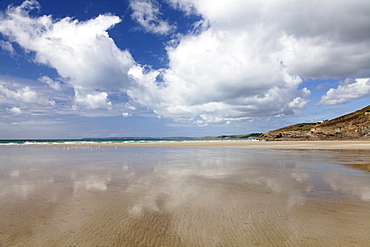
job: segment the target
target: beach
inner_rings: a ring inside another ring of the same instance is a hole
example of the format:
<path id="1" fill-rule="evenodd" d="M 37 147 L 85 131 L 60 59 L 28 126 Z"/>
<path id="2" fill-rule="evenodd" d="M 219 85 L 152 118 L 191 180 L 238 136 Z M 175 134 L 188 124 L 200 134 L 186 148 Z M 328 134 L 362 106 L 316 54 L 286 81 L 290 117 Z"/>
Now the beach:
<path id="1" fill-rule="evenodd" d="M 222 141 L 202 142 L 197 141 L 193 142 L 180 142 L 148 143 L 142 143 L 120 144 L 116 146 L 151 146 L 174 147 L 202 147 L 225 148 L 257 148 L 280 149 L 285 149 L 318 150 L 353 150 L 370 150 L 370 141 Z M 108 146 L 114 146 L 114 144 L 105 144 Z"/>
<path id="2" fill-rule="evenodd" d="M 197 141 L 189 142 L 120 143 L 26 145 L 0 146 L 0 246 L 228 246 L 370 246 L 370 176 L 369 171 L 370 159 L 369 142 L 313 142 Z"/>
<path id="3" fill-rule="evenodd" d="M 150 142 L 146 141 L 140 142 L 106 142 L 108 143 L 101 142 L 79 142 L 43 144 L 13 145 L 7 145 L 10 146 L 17 146 L 21 147 L 28 146 L 46 146 L 75 147 L 82 146 L 80 147 L 90 146 L 94 147 L 98 146 L 113 147 L 188 147 L 231 148 L 250 148 L 283 149 L 310 150 L 370 150 L 370 140 L 362 141 L 272 141 L 228 140 L 222 140 L 202 141 L 197 140 L 193 141 L 166 141 Z"/>

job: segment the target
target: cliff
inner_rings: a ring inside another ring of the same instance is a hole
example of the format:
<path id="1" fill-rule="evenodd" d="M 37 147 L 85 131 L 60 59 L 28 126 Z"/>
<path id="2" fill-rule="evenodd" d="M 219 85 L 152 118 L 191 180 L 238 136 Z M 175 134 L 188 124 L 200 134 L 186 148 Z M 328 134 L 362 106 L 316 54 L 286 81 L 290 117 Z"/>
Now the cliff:
<path id="1" fill-rule="evenodd" d="M 302 123 L 282 128 L 265 133 L 261 135 L 261 139 L 284 140 L 324 140 L 331 139 L 335 140 L 342 139 L 349 139 L 370 138 L 370 105 L 362 109 L 327 121 L 316 123 Z"/>

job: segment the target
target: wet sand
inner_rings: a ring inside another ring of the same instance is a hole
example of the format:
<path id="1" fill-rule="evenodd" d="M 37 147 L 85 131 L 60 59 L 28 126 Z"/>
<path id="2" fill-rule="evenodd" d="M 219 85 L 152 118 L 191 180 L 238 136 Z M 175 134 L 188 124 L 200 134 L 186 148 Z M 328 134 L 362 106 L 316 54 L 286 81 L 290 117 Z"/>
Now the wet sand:
<path id="1" fill-rule="evenodd" d="M 144 147 L 52 147 L 0 148 L 0 246 L 222 246 L 370 246 L 370 174 L 366 171 L 351 168 L 346 165 L 365 165 L 370 163 L 370 151 L 309 151 L 289 150 Z"/>
<path id="2" fill-rule="evenodd" d="M 313 150 L 370 150 L 370 140 L 366 141 L 242 141 L 244 140 L 238 141 L 233 140 L 229 141 L 200 141 L 178 142 L 146 142 L 124 143 L 71 143 L 67 144 L 61 143 L 62 144 L 28 145 L 24 145 L 24 146 L 50 146 L 48 145 L 68 147 L 84 146 L 95 146 L 118 147 L 203 147 L 226 148 L 256 148 L 279 149 Z M 23 145 L 14 145 L 15 146 L 23 146 Z"/>

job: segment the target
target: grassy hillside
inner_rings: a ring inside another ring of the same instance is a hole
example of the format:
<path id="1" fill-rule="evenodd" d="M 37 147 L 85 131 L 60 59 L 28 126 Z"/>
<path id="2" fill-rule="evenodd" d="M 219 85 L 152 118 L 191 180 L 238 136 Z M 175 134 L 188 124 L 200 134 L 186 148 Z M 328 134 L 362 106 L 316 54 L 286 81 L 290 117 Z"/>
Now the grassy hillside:
<path id="1" fill-rule="evenodd" d="M 348 123 L 349 121 L 353 121 L 366 115 L 366 112 L 369 112 L 370 115 L 370 105 L 360 110 L 344 115 L 333 119 L 320 124 L 319 126 L 323 127 L 324 126 L 331 126 L 336 125 L 342 123 Z"/>
<path id="2" fill-rule="evenodd" d="M 363 138 L 370 138 L 370 105 L 360 110 L 326 121 L 318 123 L 302 123 L 289 126 L 285 127 L 265 133 L 262 136 L 263 139 L 340 139 Z"/>
<path id="3" fill-rule="evenodd" d="M 259 137 L 263 134 L 261 133 L 252 133 L 250 134 L 245 134 L 233 135 L 229 135 L 213 136 L 209 136 L 203 137 L 200 139 L 237 139 L 252 138 Z"/>

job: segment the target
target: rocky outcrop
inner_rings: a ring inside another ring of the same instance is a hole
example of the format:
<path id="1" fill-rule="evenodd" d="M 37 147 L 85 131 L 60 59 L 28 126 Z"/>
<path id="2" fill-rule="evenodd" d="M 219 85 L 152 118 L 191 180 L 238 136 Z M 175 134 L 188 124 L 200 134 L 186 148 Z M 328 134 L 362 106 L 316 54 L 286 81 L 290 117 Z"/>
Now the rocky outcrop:
<path id="1" fill-rule="evenodd" d="M 370 106 L 369 106 L 357 111 L 334 119 L 319 123 L 305 123 L 293 125 L 265 133 L 261 137 L 262 139 L 283 140 L 307 140 L 320 139 L 318 140 L 327 139 L 349 139 L 370 138 Z"/>

